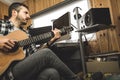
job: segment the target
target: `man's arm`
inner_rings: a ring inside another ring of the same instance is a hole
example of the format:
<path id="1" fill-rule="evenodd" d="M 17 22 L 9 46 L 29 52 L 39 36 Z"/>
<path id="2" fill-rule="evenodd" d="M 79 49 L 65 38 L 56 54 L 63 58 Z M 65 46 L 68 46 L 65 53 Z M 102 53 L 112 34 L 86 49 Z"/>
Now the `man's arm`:
<path id="1" fill-rule="evenodd" d="M 14 47 L 15 43 L 14 41 L 4 37 L 0 37 L 0 49 L 4 51 L 8 51 Z M 13 27 L 13 25 L 10 21 L 6 20 L 0 20 L 0 35 L 5 35 L 9 33 L 10 29 L 14 28 Z"/>
<path id="2" fill-rule="evenodd" d="M 61 37 L 61 31 L 59 29 L 55 28 L 55 29 L 51 31 L 54 33 L 54 36 L 51 40 L 44 44 L 40 46 L 40 48 L 44 48 L 48 47 L 54 43 L 55 41 Z"/>

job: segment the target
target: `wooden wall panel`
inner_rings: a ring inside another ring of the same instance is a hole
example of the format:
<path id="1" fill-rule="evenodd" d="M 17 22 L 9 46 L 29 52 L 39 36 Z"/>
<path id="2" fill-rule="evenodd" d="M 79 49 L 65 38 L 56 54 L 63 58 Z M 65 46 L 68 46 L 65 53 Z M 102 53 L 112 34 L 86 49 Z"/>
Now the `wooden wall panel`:
<path id="1" fill-rule="evenodd" d="M 4 15 L 6 15 L 7 17 L 8 13 L 8 6 L 5 4 L 1 2 L 0 3 L 0 19 L 4 19 Z"/>
<path id="2" fill-rule="evenodd" d="M 61 2 L 65 0 L 28 0 L 23 3 L 25 4 L 29 7 L 30 11 L 30 15 L 34 14 L 45 9 L 55 5 L 56 4 Z M 31 19 L 26 26 L 25 28 L 27 28 L 31 23 Z"/>
<path id="3" fill-rule="evenodd" d="M 119 18 L 120 16 L 120 0 L 117 0 L 118 9 L 119 13 Z"/>
<path id="4" fill-rule="evenodd" d="M 37 12 L 43 10 L 56 4 L 65 0 L 35 0 L 35 12 Z"/>
<path id="5" fill-rule="evenodd" d="M 0 19 L 2 19 L 2 7 L 0 6 Z M 0 1 L 0 5 L 2 4 Z"/>
<path id="6" fill-rule="evenodd" d="M 2 4 L 2 18 L 4 18 L 5 14 L 7 17 L 8 13 L 8 6 L 4 4 Z"/>
<path id="7" fill-rule="evenodd" d="M 35 12 L 36 12 L 40 11 L 44 9 L 43 4 L 43 0 L 35 0 L 35 10 L 36 8 Z"/>
<path id="8" fill-rule="evenodd" d="M 113 32 L 112 36 L 113 34 L 115 39 L 113 39 L 113 41 L 117 41 L 117 42 L 116 46 L 115 44 L 114 47 L 118 47 L 120 52 L 120 22 L 119 18 L 120 14 L 119 9 L 120 11 L 120 7 L 119 4 L 120 6 L 120 1 L 118 0 L 110 0 L 110 3 L 108 4 L 112 5 L 110 7 L 112 15 L 112 21 L 115 26 L 115 30 L 114 28 Z M 112 43 L 114 44 L 114 42 Z"/>
<path id="9" fill-rule="evenodd" d="M 28 6 L 29 6 L 30 15 L 34 14 L 35 12 L 35 0 L 28 0 L 23 3 L 26 4 Z"/>
<path id="10" fill-rule="evenodd" d="M 108 0 L 90 0 L 91 4 L 91 7 L 95 8 L 96 7 L 108 7 L 109 5 L 108 4 Z"/>
<path id="11" fill-rule="evenodd" d="M 120 38 L 118 38 L 118 31 L 116 30 L 120 30 L 119 27 L 120 25 L 118 23 L 117 17 L 118 13 L 117 10 L 118 12 L 118 5 L 120 5 L 117 1 L 120 1 L 118 0 L 90 0 L 91 4 L 91 7 L 95 8 L 99 8 L 103 7 L 104 8 L 105 7 L 106 9 L 106 7 L 110 9 L 111 18 L 112 22 L 113 23 L 111 24 L 116 26 L 116 28 L 112 28 L 107 30 L 103 30 L 96 33 L 98 43 L 100 44 L 98 45 L 101 53 L 103 53 L 115 51 L 120 51 L 120 45 L 119 40 Z M 118 24 L 119 26 L 117 26 Z"/>
<path id="12" fill-rule="evenodd" d="M 30 9 L 30 13 L 31 15 L 36 13 L 37 12 L 38 12 L 45 9 L 55 5 L 56 4 L 60 3 L 61 2 L 65 0 L 27 0 L 23 3 L 26 4 Z"/>

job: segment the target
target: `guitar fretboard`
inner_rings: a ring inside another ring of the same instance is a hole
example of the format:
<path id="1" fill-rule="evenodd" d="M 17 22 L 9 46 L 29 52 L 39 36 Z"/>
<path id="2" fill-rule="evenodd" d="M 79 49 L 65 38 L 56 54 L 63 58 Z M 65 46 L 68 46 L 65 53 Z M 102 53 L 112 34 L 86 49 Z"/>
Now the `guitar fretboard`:
<path id="1" fill-rule="evenodd" d="M 49 32 L 35 36 L 31 37 L 27 39 L 25 39 L 21 41 L 18 42 L 18 46 L 22 47 L 28 45 L 39 41 L 39 43 L 44 43 L 48 41 L 53 37 L 54 37 L 54 35 L 52 31 L 50 32 Z M 61 33 L 61 35 L 64 35 L 68 33 L 74 29 L 71 27 L 67 27 L 69 26 L 62 28 L 60 29 Z"/>
<path id="2" fill-rule="evenodd" d="M 42 43 L 45 42 L 42 40 L 49 39 L 50 39 L 54 36 L 52 32 L 47 32 L 49 33 L 45 33 L 41 35 L 34 36 L 24 40 L 18 42 L 18 44 L 21 48 L 22 47 L 26 45 L 28 45 L 32 43 L 38 42 L 38 41 Z"/>

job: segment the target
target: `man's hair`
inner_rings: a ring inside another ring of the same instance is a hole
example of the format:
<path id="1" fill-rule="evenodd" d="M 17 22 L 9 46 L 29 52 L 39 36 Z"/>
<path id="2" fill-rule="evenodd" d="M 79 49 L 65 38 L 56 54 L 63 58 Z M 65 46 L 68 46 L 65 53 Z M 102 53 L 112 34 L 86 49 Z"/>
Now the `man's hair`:
<path id="1" fill-rule="evenodd" d="M 12 3 L 9 7 L 8 12 L 9 19 L 12 15 L 12 10 L 15 10 L 19 12 L 21 6 L 25 7 L 25 8 L 29 9 L 28 6 L 25 5 L 25 4 L 17 2 L 14 2 L 16 3 Z"/>

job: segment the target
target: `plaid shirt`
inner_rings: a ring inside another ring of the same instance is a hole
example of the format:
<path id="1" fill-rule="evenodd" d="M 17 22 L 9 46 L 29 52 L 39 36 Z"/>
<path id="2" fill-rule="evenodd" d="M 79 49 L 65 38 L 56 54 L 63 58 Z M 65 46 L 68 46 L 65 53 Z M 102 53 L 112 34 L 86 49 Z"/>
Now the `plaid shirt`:
<path id="1" fill-rule="evenodd" d="M 7 20 L 0 20 L 0 35 L 3 36 L 4 36 L 16 30 L 21 30 L 18 28 L 14 27 L 13 23 Z M 35 52 L 36 50 L 37 52 L 36 46 L 35 48 L 35 44 L 30 44 L 32 45 L 26 46 L 24 48 L 26 52 L 26 56 L 27 56 Z"/>
<path id="2" fill-rule="evenodd" d="M 0 35 L 6 35 L 11 32 L 14 31 L 14 27 L 12 23 L 13 22 L 11 22 L 7 20 L 0 20 Z"/>

